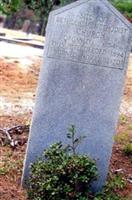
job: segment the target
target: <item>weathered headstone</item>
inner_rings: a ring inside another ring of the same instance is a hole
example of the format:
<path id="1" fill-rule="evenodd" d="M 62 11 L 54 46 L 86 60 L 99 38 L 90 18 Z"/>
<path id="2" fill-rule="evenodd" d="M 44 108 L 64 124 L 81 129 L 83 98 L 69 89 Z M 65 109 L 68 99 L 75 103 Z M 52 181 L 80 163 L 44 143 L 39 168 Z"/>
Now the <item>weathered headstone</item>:
<path id="1" fill-rule="evenodd" d="M 47 30 L 44 59 L 44 64 L 41 69 L 40 76 L 39 85 L 37 93 L 36 103 L 27 150 L 23 180 L 28 179 L 29 167 L 30 163 L 35 161 L 38 156 L 51 144 L 61 140 L 65 142 L 67 129 L 72 123 L 77 127 L 77 132 L 87 136 L 79 150 L 80 153 L 89 154 L 92 158 L 96 159 L 100 177 L 97 182 L 93 185 L 94 190 L 99 190 L 104 183 L 107 175 L 113 142 L 113 137 L 117 123 L 119 107 L 123 91 L 125 75 L 127 69 L 128 57 L 130 52 L 131 32 L 131 27 L 128 21 L 112 6 L 105 0 L 81 0 L 52 12 L 49 19 Z"/>
<path id="2" fill-rule="evenodd" d="M 25 20 L 23 25 L 22 30 L 24 32 L 29 33 L 30 28 L 31 24 L 31 21 L 29 20 Z"/>
<path id="3" fill-rule="evenodd" d="M 0 28 L 3 28 L 4 27 L 4 23 L 5 19 L 3 16 L 0 16 Z"/>

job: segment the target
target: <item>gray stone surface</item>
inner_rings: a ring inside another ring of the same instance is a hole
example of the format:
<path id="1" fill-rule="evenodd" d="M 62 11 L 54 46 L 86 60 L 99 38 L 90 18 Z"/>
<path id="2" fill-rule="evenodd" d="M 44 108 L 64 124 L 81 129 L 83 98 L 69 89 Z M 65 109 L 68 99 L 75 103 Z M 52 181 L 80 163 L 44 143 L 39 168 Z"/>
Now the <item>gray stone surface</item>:
<path id="1" fill-rule="evenodd" d="M 66 138 L 67 128 L 72 124 L 76 125 L 77 132 L 87 136 L 83 144 L 78 150 L 81 153 L 88 154 L 97 161 L 100 176 L 97 182 L 93 184 L 93 189 L 96 191 L 100 189 L 104 183 L 107 175 L 112 148 L 114 135 L 118 117 L 119 106 L 123 92 L 124 82 L 128 62 L 128 58 L 130 50 L 131 34 L 131 27 L 127 20 L 105 0 L 81 0 L 52 12 L 50 16 L 47 28 L 46 40 L 44 56 L 44 64 L 41 69 L 38 89 L 37 91 L 36 104 L 28 144 L 23 177 L 23 181 L 28 178 L 29 168 L 30 163 L 35 161 L 38 156 L 51 144 L 60 140 L 66 142 Z"/>

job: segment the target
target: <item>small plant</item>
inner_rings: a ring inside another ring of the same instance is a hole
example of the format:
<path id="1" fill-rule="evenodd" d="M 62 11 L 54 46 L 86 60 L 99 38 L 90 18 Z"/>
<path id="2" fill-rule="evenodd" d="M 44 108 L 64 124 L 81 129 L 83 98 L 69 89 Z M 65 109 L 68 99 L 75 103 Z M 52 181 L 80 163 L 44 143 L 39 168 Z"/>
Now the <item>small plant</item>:
<path id="1" fill-rule="evenodd" d="M 114 138 L 116 142 L 117 142 L 124 145 L 124 144 L 128 143 L 129 139 L 130 139 L 129 136 L 128 132 L 124 131 L 126 132 L 121 132 L 116 135 L 115 136 Z"/>
<path id="2" fill-rule="evenodd" d="M 109 180 L 107 182 L 105 187 L 105 191 L 115 191 L 117 189 L 121 189 L 125 188 L 126 185 L 126 181 L 123 179 L 122 175 L 118 175 L 120 174 L 113 176 L 111 174 Z"/>
<path id="3" fill-rule="evenodd" d="M 131 142 L 129 143 L 125 145 L 124 144 L 123 151 L 125 154 L 125 155 L 130 156 L 131 155 L 132 157 L 132 143 Z"/>
<path id="4" fill-rule="evenodd" d="M 107 194 L 105 193 L 101 193 L 97 195 L 96 196 L 94 199 L 95 200 L 126 200 L 124 199 L 120 199 L 122 198 L 118 195 L 112 192 L 111 192 Z"/>
<path id="5" fill-rule="evenodd" d="M 116 191 L 121 190 L 125 188 L 127 183 L 126 182 L 121 175 L 113 175 L 115 176 L 110 175 L 108 181 L 106 183 L 106 185 L 105 185 L 103 190 L 94 197 L 94 200 L 127 200 L 127 198 L 121 198 L 121 196 L 116 193 L 118 192 Z"/>
<path id="6" fill-rule="evenodd" d="M 7 174 L 8 170 L 4 167 L 0 167 L 0 176 Z"/>
<path id="7" fill-rule="evenodd" d="M 3 175 L 5 175 L 10 172 L 13 171 L 17 170 L 17 172 L 21 172 L 22 160 L 17 160 L 13 162 L 9 161 L 11 160 L 6 159 L 2 161 L 0 167 L 0 176 Z"/>
<path id="8" fill-rule="evenodd" d="M 122 145 L 122 150 L 125 155 L 130 156 L 132 155 L 132 139 L 129 133 L 128 135 L 128 132 L 123 132 L 118 134 L 117 134 L 114 139 L 115 139 L 115 141 Z"/>
<path id="9" fill-rule="evenodd" d="M 121 124 L 126 124 L 128 121 L 127 116 L 123 114 L 120 115 L 120 121 L 119 119 L 120 123 Z"/>
<path id="10" fill-rule="evenodd" d="M 132 130 L 132 124 L 129 124 L 128 126 L 128 130 Z"/>
<path id="11" fill-rule="evenodd" d="M 72 125 L 69 130 L 68 135 L 67 133 L 67 138 L 71 140 L 71 144 L 64 146 L 61 142 L 54 144 L 48 149 L 44 151 L 43 157 L 34 163 L 31 167 L 30 179 L 29 180 L 28 195 L 29 199 L 34 200 L 88 200 L 89 191 L 91 182 L 96 179 L 98 174 L 96 165 L 94 160 L 91 160 L 88 156 L 84 155 L 78 155 L 76 151 L 77 147 L 84 137 L 75 138 L 76 131 L 74 126 Z"/>

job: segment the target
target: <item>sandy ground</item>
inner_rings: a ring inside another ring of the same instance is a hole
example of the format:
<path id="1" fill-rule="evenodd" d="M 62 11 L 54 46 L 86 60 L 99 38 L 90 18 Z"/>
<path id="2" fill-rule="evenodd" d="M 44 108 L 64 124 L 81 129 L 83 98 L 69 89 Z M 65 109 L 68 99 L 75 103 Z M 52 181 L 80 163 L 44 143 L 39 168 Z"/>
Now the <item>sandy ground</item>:
<path id="1" fill-rule="evenodd" d="M 124 97 L 123 95 L 122 103 L 120 107 L 120 112 L 125 114 L 129 116 L 132 116 L 132 54 L 131 54 L 129 59 L 128 68 L 126 79 L 125 86 Z"/>
<path id="2" fill-rule="evenodd" d="M 10 44 L 4 42 L 0 42 L 0 96 L 0 115 L 7 115 L 27 112 L 32 111 L 34 104 L 34 98 L 37 81 L 38 77 L 39 69 L 41 64 L 43 52 L 43 50 L 31 47 L 18 45 Z"/>

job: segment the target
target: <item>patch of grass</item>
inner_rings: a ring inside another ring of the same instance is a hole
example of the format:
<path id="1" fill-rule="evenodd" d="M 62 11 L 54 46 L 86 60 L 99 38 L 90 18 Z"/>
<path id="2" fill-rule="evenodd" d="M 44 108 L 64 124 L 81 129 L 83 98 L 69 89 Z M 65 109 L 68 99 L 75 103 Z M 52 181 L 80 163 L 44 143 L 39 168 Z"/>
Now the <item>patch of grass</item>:
<path id="1" fill-rule="evenodd" d="M 131 155 L 132 157 L 132 143 L 131 142 L 129 143 L 125 145 L 124 144 L 123 150 L 124 154 L 128 156 L 130 156 Z"/>
<path id="2" fill-rule="evenodd" d="M 129 124 L 128 126 L 128 130 L 132 130 L 132 124 Z"/>
<path id="3" fill-rule="evenodd" d="M 94 200 L 129 200 L 126 198 L 122 198 L 119 194 L 118 196 L 117 190 L 123 190 L 126 186 L 127 184 L 126 179 L 125 181 L 121 175 L 117 175 L 113 176 L 111 174 L 107 182 L 106 183 L 105 187 L 104 187 L 103 191 L 97 194 L 96 195 L 94 198 Z"/>
<path id="4" fill-rule="evenodd" d="M 7 160 L 3 160 L 2 166 L 3 165 L 1 168 L 2 169 L 1 174 L 2 175 L 4 175 L 10 172 L 11 170 L 16 168 L 16 167 L 15 163 L 10 162 L 12 161 Z"/>
<path id="5" fill-rule="evenodd" d="M 105 191 L 112 191 L 118 189 L 124 189 L 126 186 L 126 181 L 124 179 L 121 175 L 118 175 L 112 176 L 112 174 L 107 182 L 105 187 Z"/>
<path id="6" fill-rule="evenodd" d="M 22 164 L 23 160 L 22 162 L 22 159 L 18 159 L 14 160 L 13 157 L 13 153 L 12 151 L 8 151 L 7 153 L 6 151 L 1 159 L 0 164 L 0 176 L 2 176 L 8 174 L 10 172 L 15 171 L 13 172 L 17 171 L 18 172 L 16 173 L 21 172 Z"/>
<path id="7" fill-rule="evenodd" d="M 0 176 L 5 175 L 6 175 L 8 171 L 7 172 L 7 168 L 3 167 L 0 167 Z"/>
<path id="8" fill-rule="evenodd" d="M 114 137 L 114 138 L 116 142 L 122 145 L 123 145 L 123 146 L 122 150 L 125 155 L 127 156 L 131 156 L 132 154 L 132 139 L 129 134 L 128 132 L 123 132 L 118 134 Z"/>
<path id="9" fill-rule="evenodd" d="M 126 115 L 122 114 L 121 113 L 119 120 L 120 124 L 124 124 L 128 123 L 128 120 Z"/>
<path id="10" fill-rule="evenodd" d="M 132 200 L 132 196 L 129 196 L 122 199 L 123 200 Z"/>
<path id="11" fill-rule="evenodd" d="M 97 195 L 96 196 L 94 199 L 95 200 L 121 200 L 121 197 L 119 195 L 112 193 L 109 194 L 101 193 Z M 122 200 L 124 200 L 123 198 Z"/>
<path id="12" fill-rule="evenodd" d="M 120 132 L 122 133 L 117 133 L 119 134 L 115 135 L 114 140 L 118 143 L 122 144 L 126 144 L 129 140 L 129 136 L 128 132 Z"/>

